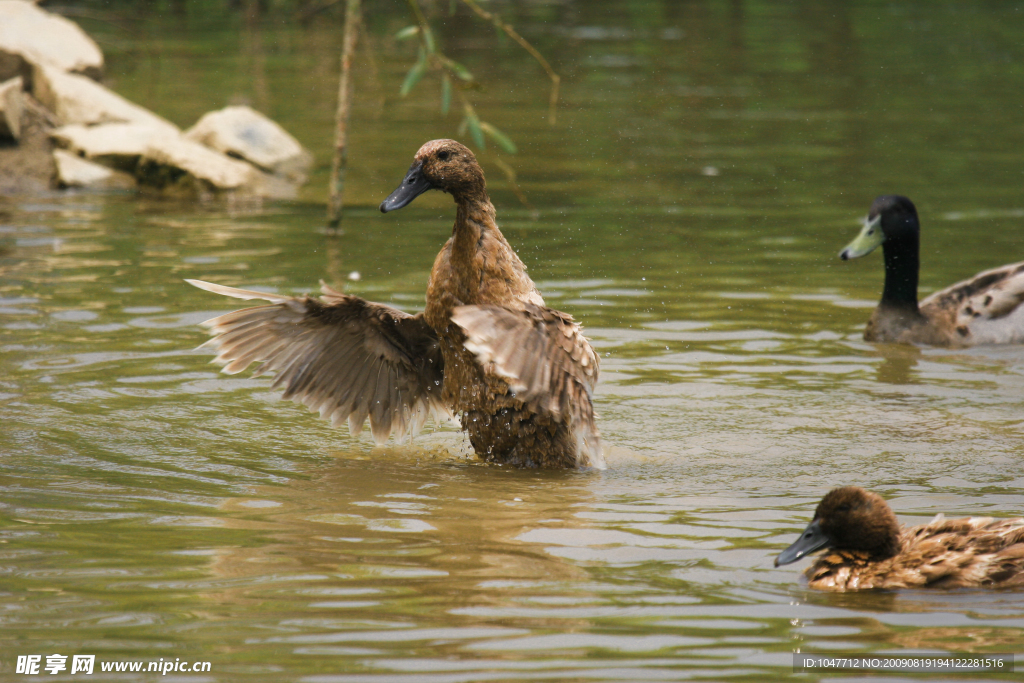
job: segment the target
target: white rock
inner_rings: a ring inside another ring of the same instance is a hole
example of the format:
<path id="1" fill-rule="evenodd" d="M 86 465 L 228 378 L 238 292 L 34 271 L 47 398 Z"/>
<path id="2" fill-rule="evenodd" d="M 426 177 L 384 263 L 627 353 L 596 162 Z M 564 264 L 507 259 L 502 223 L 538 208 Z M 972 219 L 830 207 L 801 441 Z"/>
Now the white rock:
<path id="1" fill-rule="evenodd" d="M 21 136 L 21 119 L 24 106 L 23 95 L 23 80 L 20 76 L 0 84 L 0 138 L 5 137 L 19 140 Z"/>
<path id="2" fill-rule="evenodd" d="M 111 167 L 132 171 L 153 140 L 169 135 L 166 128 L 144 123 L 108 123 L 92 126 L 77 124 L 66 125 L 52 131 L 50 135 L 56 144 L 76 154 Z"/>
<path id="3" fill-rule="evenodd" d="M 137 176 L 141 185 L 169 194 L 192 197 L 223 193 L 266 198 L 295 198 L 297 186 L 279 178 L 265 174 L 249 163 L 232 158 L 186 138 L 179 133 L 143 124 L 110 123 L 93 126 L 74 124 L 55 129 L 51 134 L 56 143 L 76 157 L 84 156 L 107 167 L 126 170 Z"/>
<path id="4" fill-rule="evenodd" d="M 135 187 L 136 183 L 132 176 L 83 159 L 64 150 L 56 149 L 53 153 L 57 171 L 57 184 L 62 187 L 81 187 L 99 189 L 127 189 Z"/>
<path id="5" fill-rule="evenodd" d="M 245 193 L 259 194 L 257 189 L 261 183 L 260 172 L 251 164 L 230 158 L 205 146 L 179 135 L 173 136 L 160 136 L 150 141 L 140 161 L 138 172 L 141 183 L 170 191 L 180 190 L 186 193 L 202 193 L 210 191 L 225 191 L 236 190 Z"/>
<path id="6" fill-rule="evenodd" d="M 144 108 L 129 101 L 86 77 L 65 73 L 56 68 L 44 65 L 35 67 L 33 74 L 33 90 L 36 98 L 65 124 L 76 123 L 90 125 L 118 122 L 127 122 L 148 125 L 162 129 L 166 134 L 179 134 L 179 130 L 175 125 Z"/>
<path id="7" fill-rule="evenodd" d="M 25 0 L 0 0 L 0 81 L 18 75 L 29 75 L 31 66 L 50 65 L 62 71 L 81 73 L 94 78 L 100 78 L 103 68 L 103 56 L 97 45 L 78 25 L 63 17 L 42 10 L 32 2 Z"/>
<path id="8" fill-rule="evenodd" d="M 277 123 L 247 106 L 231 106 L 221 110 L 207 113 L 190 129 L 185 133 L 186 137 L 228 155 L 247 160 L 267 172 L 289 177 L 301 183 L 312 162 L 312 155 Z"/>

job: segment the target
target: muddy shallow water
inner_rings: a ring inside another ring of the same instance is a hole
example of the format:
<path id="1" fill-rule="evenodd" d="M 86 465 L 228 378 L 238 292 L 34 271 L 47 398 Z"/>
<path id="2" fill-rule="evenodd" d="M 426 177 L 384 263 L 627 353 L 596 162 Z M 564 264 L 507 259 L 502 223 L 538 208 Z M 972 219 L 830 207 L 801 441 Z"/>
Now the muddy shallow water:
<path id="1" fill-rule="evenodd" d="M 218 374 L 197 323 L 233 305 L 182 283 L 183 277 L 295 293 L 315 290 L 320 278 L 367 298 L 421 311 L 429 266 L 452 226 L 450 198 L 438 194 L 385 217 L 373 208 L 400 179 L 422 140 L 455 135 L 459 117 L 442 117 L 426 81 L 409 101 L 394 96 L 411 55 L 389 41 L 401 18 L 368 18 L 376 62 L 360 62 L 361 99 L 354 115 L 350 209 L 341 237 L 321 233 L 338 31 L 328 20 L 305 27 L 269 25 L 254 33 L 230 22 L 142 17 L 128 35 L 88 24 L 102 38 L 117 89 L 183 125 L 239 95 L 255 101 L 318 153 L 318 169 L 300 201 L 259 207 L 185 204 L 119 195 L 59 194 L 5 198 L 0 205 L 0 620 L 0 672 L 12 676 L 17 655 L 95 654 L 98 661 L 209 660 L 212 671 L 181 680 L 391 681 L 784 679 L 792 675 L 792 653 L 1024 652 L 1024 594 L 980 591 L 819 594 L 797 581 L 805 562 L 776 569 L 771 561 L 804 527 L 821 495 L 834 485 L 859 484 L 882 492 L 905 523 L 920 523 L 936 514 L 1024 516 L 1024 350 L 1007 346 L 954 351 L 866 344 L 859 334 L 881 290 L 881 254 L 843 264 L 836 257 L 877 193 L 901 192 L 916 200 L 923 224 L 922 293 L 1024 256 L 1020 170 L 1021 16 L 1012 6 L 941 6 L 925 3 L 806 3 L 785 11 L 762 3 L 619 4 L 609 2 L 501 7 L 565 76 L 559 124 L 547 126 L 544 75 L 511 45 L 474 40 L 468 19 L 447 24 L 452 52 L 491 84 L 475 100 L 479 113 L 514 138 L 521 152 L 499 158 L 514 167 L 531 207 L 519 203 L 490 150 L 482 155 L 502 227 L 551 305 L 581 319 L 603 362 L 596 404 L 609 452 L 606 471 L 536 472 L 480 464 L 454 426 L 442 424 L 407 444 L 377 448 L 276 397 L 267 380 Z"/>

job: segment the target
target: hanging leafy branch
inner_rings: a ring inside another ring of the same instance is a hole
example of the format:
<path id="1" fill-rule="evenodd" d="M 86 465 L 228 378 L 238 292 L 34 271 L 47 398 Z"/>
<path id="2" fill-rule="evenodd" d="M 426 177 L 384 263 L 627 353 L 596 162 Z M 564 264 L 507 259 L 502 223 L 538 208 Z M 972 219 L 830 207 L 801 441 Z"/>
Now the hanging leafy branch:
<path id="1" fill-rule="evenodd" d="M 431 71 L 439 73 L 441 85 L 441 111 L 446 116 L 451 109 L 453 96 L 457 96 L 464 112 L 458 131 L 459 136 L 468 132 L 475 146 L 482 150 L 486 148 L 486 141 L 488 137 L 501 148 L 514 155 L 517 151 L 515 143 L 494 125 L 480 119 L 465 91 L 480 87 L 469 70 L 443 53 L 423 12 L 419 0 L 407 0 L 415 22 L 394 35 L 397 40 L 419 39 L 417 59 L 407 74 L 400 88 L 400 95 L 405 96 Z M 338 106 L 336 118 L 335 151 L 329 188 L 328 227 L 336 231 L 341 220 L 347 158 L 347 127 L 351 102 L 350 68 L 362 16 L 361 0 L 346 0 L 345 29 Z M 476 15 L 489 22 L 502 34 L 509 36 L 534 57 L 546 72 L 552 83 L 549 105 L 549 124 L 555 124 L 560 79 L 545 58 L 517 32 L 498 16 L 481 8 L 476 0 L 462 0 Z M 496 156 L 494 161 L 504 174 L 511 188 L 524 205 L 533 208 L 517 184 L 515 170 Z M 341 0 L 321 0 L 312 10 L 320 11 Z"/>
<path id="2" fill-rule="evenodd" d="M 502 21 L 499 16 L 485 10 L 479 6 L 475 0 L 462 0 L 465 4 L 473 10 L 478 16 L 491 23 L 515 41 L 529 53 L 544 69 L 552 83 L 551 93 L 549 99 L 549 122 L 553 127 L 556 123 L 557 111 L 557 105 L 560 83 L 560 78 L 545 58 L 510 25 Z"/>
<path id="3" fill-rule="evenodd" d="M 428 72 L 433 71 L 440 73 L 441 89 L 441 110 L 446 116 L 450 110 L 453 91 L 458 95 L 464 114 L 459 130 L 460 136 L 468 130 L 474 145 L 483 150 L 486 146 L 486 138 L 490 138 L 500 147 L 510 153 L 516 153 L 517 149 L 513 141 L 495 126 L 479 118 L 471 102 L 465 95 L 465 91 L 479 86 L 467 68 L 448 57 L 439 48 L 434 33 L 426 19 L 418 0 L 407 0 L 414 19 L 416 23 L 399 31 L 395 36 L 396 40 L 420 39 L 417 60 L 408 72 L 400 90 L 402 96 L 407 95 Z M 549 106 L 549 123 L 554 124 L 560 78 L 541 54 L 510 26 L 502 21 L 498 16 L 484 10 L 473 0 L 461 0 L 479 16 L 491 23 L 526 49 L 543 67 L 552 81 L 552 89 Z"/>

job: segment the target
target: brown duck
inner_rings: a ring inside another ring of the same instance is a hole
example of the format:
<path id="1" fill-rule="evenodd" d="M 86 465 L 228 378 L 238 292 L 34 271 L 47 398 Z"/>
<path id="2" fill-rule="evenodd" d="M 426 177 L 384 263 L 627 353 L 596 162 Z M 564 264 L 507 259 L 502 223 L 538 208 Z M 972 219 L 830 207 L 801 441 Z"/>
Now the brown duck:
<path id="1" fill-rule="evenodd" d="M 920 226 L 915 206 L 907 197 L 895 195 L 877 197 L 871 207 L 867 221 L 858 237 L 840 252 L 840 258 L 846 260 L 864 256 L 882 244 L 885 264 L 885 282 L 881 301 L 869 320 L 864 335 L 866 341 L 914 343 L 953 347 L 965 347 L 980 344 L 1024 343 L 1024 261 L 984 272 L 935 293 L 918 303 L 919 247 Z"/>
<path id="2" fill-rule="evenodd" d="M 352 433 L 359 434 L 366 418 L 377 443 L 414 434 L 430 415 L 457 413 L 476 453 L 485 460 L 523 467 L 565 468 L 583 466 L 604 467 L 599 433 L 595 423 L 591 397 L 599 374 L 599 359 L 570 315 L 546 307 L 525 267 L 498 228 L 482 170 L 471 150 L 454 140 L 435 140 L 422 145 L 401 185 L 379 206 L 383 213 L 404 207 L 425 191 L 437 188 L 452 195 L 457 207 L 453 233 L 436 258 L 428 283 L 425 312 L 415 315 L 322 287 L 322 298 L 281 296 L 188 280 L 197 287 L 235 298 L 268 300 L 271 304 L 239 310 L 204 322 L 214 336 L 206 343 L 219 351 L 215 360 L 229 373 L 237 373 L 253 362 L 263 362 L 254 375 L 275 371 L 274 387 L 284 387 L 283 397 L 304 404 L 335 424 L 347 420 Z"/>
<path id="3" fill-rule="evenodd" d="M 791 563 L 819 549 L 828 549 L 805 573 L 811 588 L 839 592 L 865 589 L 991 587 L 1024 586 L 1024 519 L 967 518 L 947 520 L 941 514 L 927 524 L 906 528 L 900 526 L 893 512 L 881 496 L 859 487 L 850 486 L 832 490 L 819 503 L 813 519 L 797 541 L 778 556 L 775 566 Z"/>

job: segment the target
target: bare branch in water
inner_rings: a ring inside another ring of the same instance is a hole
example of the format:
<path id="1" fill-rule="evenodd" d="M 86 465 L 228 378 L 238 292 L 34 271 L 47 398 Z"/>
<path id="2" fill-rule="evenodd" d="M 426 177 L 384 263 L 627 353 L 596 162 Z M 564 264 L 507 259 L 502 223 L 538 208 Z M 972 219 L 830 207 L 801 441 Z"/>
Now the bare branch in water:
<path id="1" fill-rule="evenodd" d="M 338 107 L 336 117 L 335 147 L 330 184 L 330 194 L 328 216 L 328 227 L 334 229 L 341 223 L 345 175 L 347 163 L 347 128 L 351 104 L 351 91 L 350 74 L 352 57 L 354 53 L 360 20 L 360 0 L 347 0 L 339 86 Z"/>

